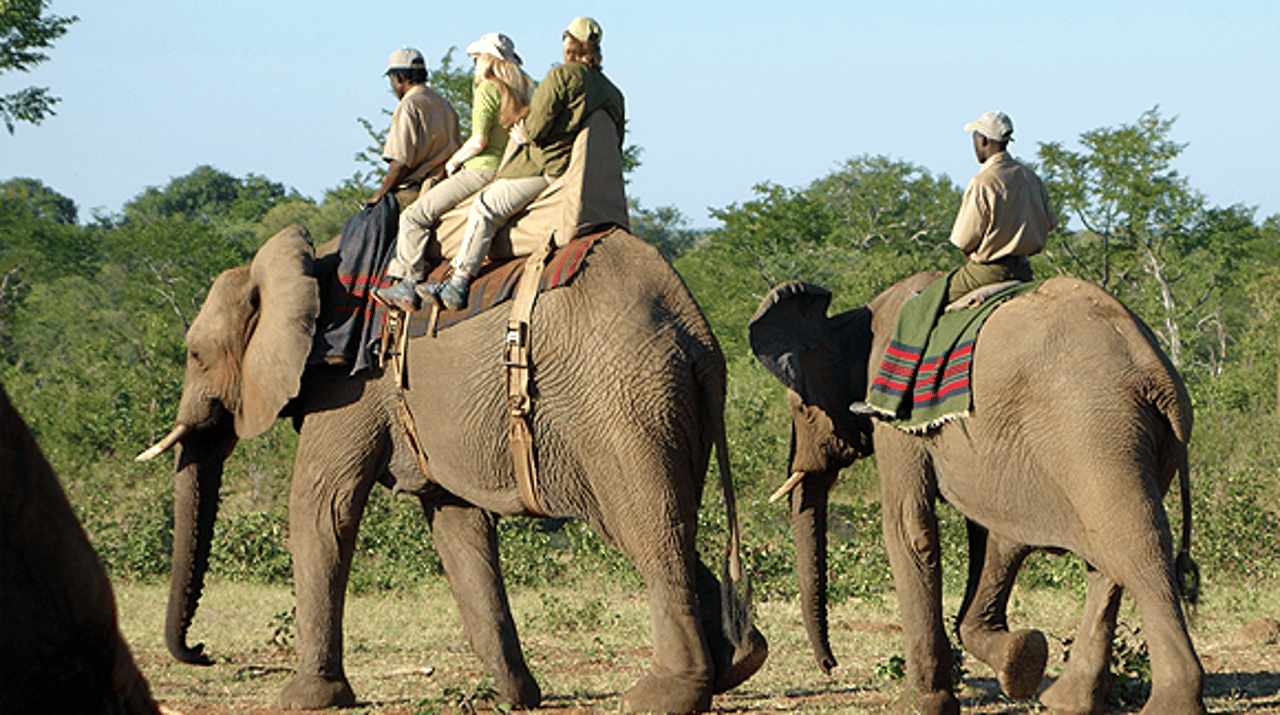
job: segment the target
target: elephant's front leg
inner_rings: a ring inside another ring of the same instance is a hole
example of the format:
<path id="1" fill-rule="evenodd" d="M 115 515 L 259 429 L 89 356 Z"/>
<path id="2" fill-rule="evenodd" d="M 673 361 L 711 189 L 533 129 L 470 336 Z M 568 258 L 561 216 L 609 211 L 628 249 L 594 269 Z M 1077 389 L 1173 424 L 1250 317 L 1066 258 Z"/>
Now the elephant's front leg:
<path id="1" fill-rule="evenodd" d="M 345 675 L 342 661 L 345 597 L 359 523 L 385 446 L 376 432 L 356 435 L 348 424 L 335 419 L 323 420 L 312 414 L 301 435 L 290 498 L 290 543 L 293 556 L 296 599 L 296 647 L 299 658 L 296 674 L 281 691 L 280 706 L 286 709 L 317 709 L 352 705 L 356 698 Z"/>
<path id="2" fill-rule="evenodd" d="M 541 692 L 524 659 L 502 579 L 498 557 L 497 516 L 470 505 L 430 501 L 424 497 L 423 504 L 443 566 L 472 648 L 493 676 L 502 700 L 522 708 L 536 707 L 541 701 Z"/>
<path id="3" fill-rule="evenodd" d="M 937 489 L 921 440 L 896 433 L 895 428 L 879 424 L 876 433 L 877 455 L 882 501 L 884 537 L 899 601 L 906 662 L 906 691 L 900 704 L 902 710 L 923 715 L 959 715 L 959 702 L 954 694 L 951 679 L 951 652 L 943 622 L 941 592 L 940 544 L 935 508 Z"/>
<path id="4" fill-rule="evenodd" d="M 995 671 L 999 683 L 1008 697 L 1015 699 L 1027 698 L 1034 694 L 1041 683 L 1048 654 L 1047 640 L 1041 631 L 1026 629 L 1010 632 L 1007 621 L 1007 606 L 1020 564 L 1034 549 L 1026 545 L 1008 541 L 969 519 L 967 523 L 970 552 L 970 569 L 965 602 L 962 606 L 957 629 L 960 639 L 966 650 Z"/>

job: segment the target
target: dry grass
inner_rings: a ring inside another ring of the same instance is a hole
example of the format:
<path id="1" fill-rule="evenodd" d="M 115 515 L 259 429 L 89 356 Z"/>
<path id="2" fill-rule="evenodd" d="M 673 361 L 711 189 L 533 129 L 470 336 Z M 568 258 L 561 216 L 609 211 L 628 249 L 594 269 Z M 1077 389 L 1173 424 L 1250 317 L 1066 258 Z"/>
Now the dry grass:
<path id="1" fill-rule="evenodd" d="M 281 614 L 293 604 L 289 589 L 216 582 L 207 588 L 192 634 L 218 662 L 204 669 L 175 663 L 163 650 L 162 631 L 166 590 L 163 585 L 116 584 L 122 628 L 157 698 L 185 714 L 273 713 L 276 695 L 290 673 L 294 657 L 271 642 Z M 442 586 L 412 592 L 349 597 L 346 624 L 346 668 L 362 704 L 355 712 L 403 715 L 448 711 L 443 697 L 448 689 L 470 695 L 484 676 L 465 639 L 449 592 Z M 648 608 L 641 594 L 577 588 L 543 592 L 525 589 L 512 594 L 512 606 L 530 664 L 545 693 L 544 712 L 616 711 L 621 694 L 645 671 L 649 655 Z M 761 671 L 739 689 L 716 698 L 715 709 L 724 712 L 878 712 L 893 700 L 899 684 L 876 675 L 902 648 L 892 595 L 879 602 L 844 603 L 832 610 L 832 642 L 841 664 L 828 678 L 813 663 L 795 603 L 758 603 L 756 620 L 771 644 L 770 658 Z M 1193 620 L 1192 634 L 1209 674 L 1207 694 L 1213 712 L 1280 712 L 1280 645 L 1232 643 L 1232 635 L 1247 621 L 1280 615 L 1280 594 L 1273 584 L 1211 590 Z M 1019 590 L 1011 601 L 1011 622 L 1044 630 L 1051 642 L 1050 676 L 1061 667 L 1063 648 L 1057 646 L 1075 630 L 1080 605 L 1071 593 Z M 1021 713 L 1042 711 L 1035 701 L 1011 702 L 1003 698 L 985 665 L 968 660 L 964 694 L 966 712 Z M 1140 625 L 1130 602 L 1120 615 L 1125 624 Z M 959 605 L 948 598 L 949 614 Z"/>

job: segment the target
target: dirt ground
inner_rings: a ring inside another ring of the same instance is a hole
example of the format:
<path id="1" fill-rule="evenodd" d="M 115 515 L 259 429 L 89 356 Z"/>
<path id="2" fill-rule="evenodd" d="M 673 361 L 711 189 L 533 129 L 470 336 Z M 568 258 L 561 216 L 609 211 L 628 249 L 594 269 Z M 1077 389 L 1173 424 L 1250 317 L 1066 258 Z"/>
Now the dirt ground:
<path id="1" fill-rule="evenodd" d="M 122 628 L 156 698 L 168 712 L 189 715 L 276 715 L 275 698 L 291 674 L 294 659 L 280 625 L 292 602 L 289 590 L 216 583 L 208 589 L 192 633 L 192 642 L 204 641 L 217 662 L 206 668 L 174 663 L 161 646 L 164 592 L 163 586 L 117 586 Z M 360 703 L 348 712 L 366 715 L 424 715 L 431 713 L 491 711 L 478 692 L 484 673 L 467 645 L 447 590 L 350 598 L 347 609 L 345 666 Z M 755 619 L 770 642 L 770 657 L 758 674 L 737 689 L 715 698 L 712 711 L 743 714 L 789 712 L 879 712 L 889 707 L 902 686 L 885 674 L 902 647 L 892 596 L 879 603 L 843 603 L 832 611 L 832 642 L 841 664 L 827 677 L 814 666 L 794 603 L 758 603 Z M 648 611 L 644 599 L 632 594 L 595 595 L 587 589 L 552 594 L 516 593 L 511 600 L 527 658 L 545 694 L 542 708 L 528 712 L 561 714 L 616 711 L 622 694 L 647 669 L 649 656 Z M 1280 713 L 1280 624 L 1267 620 L 1280 615 L 1276 583 L 1221 595 L 1192 617 L 1192 636 L 1207 673 L 1205 699 L 1212 713 Z M 1071 594 L 1037 592 L 1016 596 L 1010 608 L 1011 622 L 1044 630 L 1051 644 L 1046 686 L 1059 671 L 1080 607 Z M 961 694 L 964 713 L 1047 713 L 1035 699 L 1014 702 L 1004 698 L 988 668 L 967 658 Z M 1139 628 L 1137 615 L 1126 603 L 1121 630 Z"/>

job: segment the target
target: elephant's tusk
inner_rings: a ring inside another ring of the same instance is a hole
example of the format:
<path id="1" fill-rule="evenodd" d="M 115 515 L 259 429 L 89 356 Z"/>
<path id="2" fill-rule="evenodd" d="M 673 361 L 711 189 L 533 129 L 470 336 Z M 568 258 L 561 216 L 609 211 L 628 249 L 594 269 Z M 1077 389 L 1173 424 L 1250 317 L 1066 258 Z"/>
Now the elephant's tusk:
<path id="1" fill-rule="evenodd" d="M 170 449 L 191 429 L 190 425 L 183 424 L 179 424 L 164 438 L 136 457 L 134 461 L 148 461 L 162 453 Z"/>
<path id="2" fill-rule="evenodd" d="M 791 492 L 805 477 L 806 473 L 802 471 L 798 471 L 793 473 L 788 479 L 770 498 L 770 503 L 775 503 Z"/>

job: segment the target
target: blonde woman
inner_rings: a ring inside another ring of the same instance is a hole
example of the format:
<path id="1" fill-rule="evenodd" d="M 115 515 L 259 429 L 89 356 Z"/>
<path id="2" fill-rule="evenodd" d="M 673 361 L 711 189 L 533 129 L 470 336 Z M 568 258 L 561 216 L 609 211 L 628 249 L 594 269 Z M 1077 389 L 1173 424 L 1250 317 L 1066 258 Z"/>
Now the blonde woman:
<path id="1" fill-rule="evenodd" d="M 441 216 L 451 208 L 491 182 L 501 162 L 509 137 L 508 130 L 526 115 L 533 88 L 533 81 L 521 68 L 522 61 L 515 51 L 513 41 L 501 33 L 488 33 L 470 45 L 466 52 L 475 62 L 471 136 L 446 162 L 447 178 L 427 191 L 400 215 L 395 257 L 389 261 L 386 276 L 396 280 L 392 286 L 374 291 L 383 301 L 405 310 L 416 310 L 422 302 L 416 288 L 425 277 L 425 249 Z"/>

